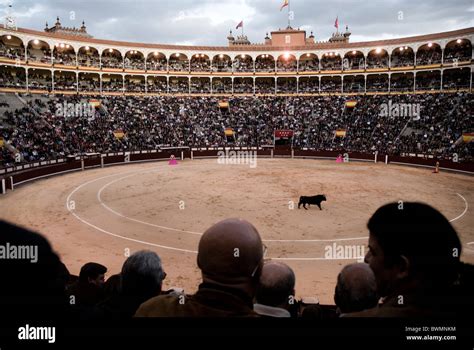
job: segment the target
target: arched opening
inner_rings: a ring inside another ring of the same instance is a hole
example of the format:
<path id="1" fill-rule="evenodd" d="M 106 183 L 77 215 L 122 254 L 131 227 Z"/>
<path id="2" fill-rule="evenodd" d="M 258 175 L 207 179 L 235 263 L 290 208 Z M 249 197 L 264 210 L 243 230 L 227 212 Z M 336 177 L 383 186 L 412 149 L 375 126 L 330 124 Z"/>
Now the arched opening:
<path id="1" fill-rule="evenodd" d="M 233 71 L 236 72 L 253 72 L 254 70 L 253 64 L 253 60 L 251 56 L 243 54 L 236 56 L 233 62 Z"/>
<path id="2" fill-rule="evenodd" d="M 459 39 L 449 42 L 446 46 L 444 52 L 444 63 L 451 63 L 470 62 L 472 57 L 472 46 L 470 40 L 466 39 Z"/>
<path id="3" fill-rule="evenodd" d="M 400 46 L 392 51 L 391 58 L 391 67 L 410 67 L 414 66 L 414 52 L 412 48 L 408 46 Z"/>
<path id="4" fill-rule="evenodd" d="M 52 62 L 51 50 L 49 44 L 41 40 L 35 39 L 29 41 L 27 48 L 28 62 L 30 63 L 35 62 L 45 64 L 51 64 Z"/>
<path id="5" fill-rule="evenodd" d="M 145 68 L 149 71 L 166 72 L 168 69 L 166 56 L 162 53 L 155 51 L 157 52 L 150 53 L 147 58 L 147 63 L 146 61 L 147 67 Z"/>
<path id="6" fill-rule="evenodd" d="M 23 43 L 21 39 L 12 35 L 9 34 L 0 36 L 0 56 L 12 60 L 18 60 L 25 61 L 25 51 Z"/>
<path id="7" fill-rule="evenodd" d="M 75 50 L 74 49 L 71 45 L 62 43 L 60 44 L 56 44 L 53 49 L 54 65 L 58 65 L 71 66 L 75 67 L 77 66 Z"/>
<path id="8" fill-rule="evenodd" d="M 78 51 L 78 64 L 79 68 L 84 67 L 91 67 L 100 68 L 100 58 L 98 50 L 96 48 L 87 46 L 82 46 Z"/>
<path id="9" fill-rule="evenodd" d="M 343 62 L 342 67 L 343 65 L 343 70 L 347 71 L 350 70 L 364 70 L 365 68 L 365 59 L 364 54 L 360 51 L 355 50 L 348 52 L 344 55 Z"/>
<path id="10" fill-rule="evenodd" d="M 180 53 L 175 53 L 170 56 L 169 61 L 169 71 L 180 72 L 189 72 L 189 61 L 188 57 L 184 54 Z"/>
<path id="11" fill-rule="evenodd" d="M 105 49 L 102 54 L 101 60 L 102 68 L 121 69 L 123 69 L 123 60 L 122 55 L 118 50 L 109 48 L 111 49 Z"/>
<path id="12" fill-rule="evenodd" d="M 367 69 L 388 69 L 389 61 L 389 57 L 388 53 L 385 49 L 377 48 L 370 51 L 367 56 Z"/>
<path id="13" fill-rule="evenodd" d="M 125 54 L 124 65 L 125 69 L 140 70 L 145 70 L 145 59 L 143 53 L 137 50 L 130 50 Z"/>
<path id="14" fill-rule="evenodd" d="M 194 72 L 209 72 L 211 64 L 208 56 L 204 54 L 196 54 L 191 57 L 191 71 Z"/>
<path id="15" fill-rule="evenodd" d="M 299 62 L 298 65 L 298 71 L 301 72 L 318 72 L 319 70 L 319 59 L 317 55 L 312 53 L 308 53 L 300 56 Z"/>
<path id="16" fill-rule="evenodd" d="M 280 55 L 277 60 L 277 71 L 280 72 L 296 72 L 297 70 L 297 61 L 295 56 L 291 54 L 287 53 Z"/>
<path id="17" fill-rule="evenodd" d="M 230 56 L 223 54 L 218 54 L 220 55 L 215 55 L 212 62 L 212 71 L 215 72 L 231 72 L 232 70 L 232 61 L 230 57 Z"/>
<path id="18" fill-rule="evenodd" d="M 264 54 L 257 56 L 257 57 L 255 61 L 255 71 L 258 72 L 267 73 L 271 73 L 275 72 L 275 60 L 273 56 L 268 54 Z"/>
<path id="19" fill-rule="evenodd" d="M 321 70 L 324 71 L 337 71 L 342 70 L 342 60 L 339 53 L 329 52 L 324 54 L 323 55 L 321 59 Z"/>
<path id="20" fill-rule="evenodd" d="M 442 51 L 440 45 L 433 43 L 428 43 L 418 48 L 416 58 L 416 66 L 423 66 L 435 64 L 441 64 L 442 55 Z"/>

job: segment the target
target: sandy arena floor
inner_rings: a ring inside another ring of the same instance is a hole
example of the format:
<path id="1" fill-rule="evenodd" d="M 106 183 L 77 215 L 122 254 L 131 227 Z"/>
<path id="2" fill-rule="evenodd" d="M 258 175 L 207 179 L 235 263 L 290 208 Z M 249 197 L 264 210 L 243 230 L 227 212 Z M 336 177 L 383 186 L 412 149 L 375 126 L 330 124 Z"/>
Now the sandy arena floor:
<path id="1" fill-rule="evenodd" d="M 186 160 L 174 167 L 162 162 L 117 166 L 74 173 L 37 181 L 22 186 L 0 198 L 0 218 L 31 228 L 47 236 L 72 273 L 77 274 L 84 263 L 94 260 L 109 267 L 108 276 L 119 272 L 126 253 L 144 249 L 154 250 L 162 257 L 167 276 L 164 288 L 175 286 L 184 288 L 186 292 L 195 292 L 200 280 L 195 253 L 201 233 L 213 223 L 228 217 L 242 217 L 254 223 L 268 247 L 268 257 L 282 259 L 296 271 L 298 296 L 317 296 L 322 303 L 333 303 L 333 293 L 337 275 L 342 266 L 356 260 L 325 259 L 325 247 L 336 245 L 366 246 L 367 240 L 366 221 L 378 207 L 390 201 L 423 201 L 441 210 L 457 229 L 464 245 L 463 260 L 474 263 L 474 218 L 471 208 L 474 204 L 474 177 L 448 173 L 432 174 L 431 170 L 380 164 L 358 163 L 337 164 L 333 161 L 285 159 L 259 159 L 257 167 L 252 169 L 247 165 L 222 165 L 213 160 Z M 308 210 L 292 208 L 290 201 L 297 202 L 300 195 L 310 195 L 325 194 L 327 198 L 322 211 L 313 206 Z"/>

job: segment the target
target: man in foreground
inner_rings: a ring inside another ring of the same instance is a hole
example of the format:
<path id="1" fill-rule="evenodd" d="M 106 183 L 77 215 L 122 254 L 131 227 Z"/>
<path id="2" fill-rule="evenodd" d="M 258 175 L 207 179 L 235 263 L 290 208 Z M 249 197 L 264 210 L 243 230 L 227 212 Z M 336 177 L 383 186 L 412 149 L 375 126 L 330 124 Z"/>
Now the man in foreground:
<path id="1" fill-rule="evenodd" d="M 134 316 L 139 317 L 252 317 L 257 315 L 253 310 L 253 303 L 263 264 L 263 245 L 259 233 L 253 225 L 243 219 L 226 219 L 212 226 L 205 232 L 201 238 L 198 249 L 197 263 L 202 272 L 203 281 L 195 295 L 166 295 L 154 297 L 141 305 Z"/>

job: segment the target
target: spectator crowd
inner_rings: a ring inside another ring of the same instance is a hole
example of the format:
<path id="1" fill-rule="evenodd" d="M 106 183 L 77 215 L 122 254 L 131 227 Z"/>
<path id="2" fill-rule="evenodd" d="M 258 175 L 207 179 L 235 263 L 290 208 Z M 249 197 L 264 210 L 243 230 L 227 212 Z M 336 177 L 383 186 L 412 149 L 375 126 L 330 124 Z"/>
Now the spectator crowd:
<path id="1" fill-rule="evenodd" d="M 458 234 L 450 223 L 439 211 L 423 203 L 405 202 L 402 211 L 396 202 L 381 206 L 370 218 L 367 225 L 369 233 L 368 248 L 364 263 L 353 263 L 343 267 L 335 282 L 334 305 L 321 305 L 317 302 L 307 303 L 297 300 L 295 287 L 297 277 L 289 265 L 266 258 L 267 250 L 256 227 L 246 220 L 236 218 L 220 221 L 207 229 L 198 243 L 197 266 L 201 270 L 202 280 L 194 294 L 187 294 L 179 287 L 164 291 L 163 282 L 166 277 L 166 261 L 162 261 L 157 253 L 144 250 L 135 252 L 126 259 L 119 274 L 106 278 L 107 267 L 97 262 L 90 262 L 83 265 L 78 276 L 71 275 L 47 240 L 41 235 L 0 220 L 0 245 L 5 246 L 38 246 L 37 259 L 34 264 L 27 260 L 6 258 L 0 261 L 0 275 L 5 281 L 0 290 L 1 318 L 34 320 L 68 318 L 79 320 L 125 320 L 135 317 L 269 317 L 301 318 L 321 320 L 343 317 L 388 317 L 426 319 L 437 318 L 450 318 L 461 315 L 472 315 L 473 305 L 474 266 L 460 261 L 462 247 Z"/>
<path id="2" fill-rule="evenodd" d="M 294 131 L 293 147 L 333 151 L 374 153 L 395 155 L 423 154 L 448 159 L 455 155 L 459 161 L 472 161 L 472 143 L 462 143 L 462 135 L 473 131 L 473 101 L 470 93 L 449 94 L 395 95 L 295 97 L 237 97 L 228 99 L 229 109 L 219 109 L 218 99 L 213 97 L 152 97 L 114 96 L 101 98 L 101 106 L 94 109 L 92 113 L 62 113 L 64 104 L 74 107 L 89 103 L 89 98 L 74 96 L 56 96 L 45 99 L 33 99 L 21 109 L 4 111 L 3 126 L 0 130 L 0 136 L 21 153 L 23 162 L 53 159 L 88 152 L 113 152 L 157 149 L 161 147 L 179 147 L 260 146 L 273 144 L 273 132 L 278 129 L 290 129 Z M 14 154 L 3 150 L 0 160 L 3 165 L 13 165 Z M 230 140 L 223 135 L 226 128 L 232 128 L 235 132 L 235 139 Z M 125 136 L 119 140 L 113 135 L 116 130 L 124 131 Z M 335 130 L 346 130 L 345 137 L 336 137 Z M 356 103 L 355 107 L 347 107 L 348 100 Z"/>

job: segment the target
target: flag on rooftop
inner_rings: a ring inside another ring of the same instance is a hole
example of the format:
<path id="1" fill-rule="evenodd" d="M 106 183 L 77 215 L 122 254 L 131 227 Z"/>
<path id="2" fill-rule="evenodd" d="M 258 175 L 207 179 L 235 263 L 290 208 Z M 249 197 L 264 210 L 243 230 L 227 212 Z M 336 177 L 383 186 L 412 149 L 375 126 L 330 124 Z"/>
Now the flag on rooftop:
<path id="1" fill-rule="evenodd" d="M 281 7 L 280 10 L 280 11 L 285 7 L 289 5 L 289 0 L 284 0 L 284 2 Z"/>

